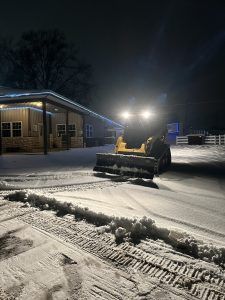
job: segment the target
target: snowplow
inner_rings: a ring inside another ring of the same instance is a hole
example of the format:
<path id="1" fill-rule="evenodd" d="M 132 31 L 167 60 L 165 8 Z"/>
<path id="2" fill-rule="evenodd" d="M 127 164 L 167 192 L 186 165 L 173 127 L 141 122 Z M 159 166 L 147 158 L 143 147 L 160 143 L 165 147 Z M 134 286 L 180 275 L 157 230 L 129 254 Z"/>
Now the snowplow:
<path id="1" fill-rule="evenodd" d="M 167 134 L 166 126 L 162 124 L 161 120 L 149 120 L 145 112 L 141 118 L 137 114 L 133 114 L 129 119 L 125 126 L 123 135 L 118 138 L 115 146 L 114 153 L 96 153 L 96 164 L 93 170 L 99 172 L 114 174 L 131 177 L 151 179 L 156 175 L 166 170 L 171 165 L 171 154 L 169 145 L 166 142 L 166 132 Z"/>

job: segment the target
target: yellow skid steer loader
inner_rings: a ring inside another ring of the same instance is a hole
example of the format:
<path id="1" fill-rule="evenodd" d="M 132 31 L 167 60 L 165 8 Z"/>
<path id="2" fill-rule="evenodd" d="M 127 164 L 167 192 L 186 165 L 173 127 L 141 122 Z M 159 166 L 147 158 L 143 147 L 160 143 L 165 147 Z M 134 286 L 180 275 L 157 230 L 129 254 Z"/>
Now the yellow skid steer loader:
<path id="1" fill-rule="evenodd" d="M 170 147 L 166 142 L 166 128 L 160 121 L 152 120 L 152 121 L 141 118 L 135 114 L 126 124 L 123 135 L 118 138 L 115 147 L 114 153 L 97 153 L 96 156 L 97 159 L 94 171 L 121 175 L 124 176 L 153 179 L 154 175 L 164 171 L 171 165 L 171 156 Z"/>

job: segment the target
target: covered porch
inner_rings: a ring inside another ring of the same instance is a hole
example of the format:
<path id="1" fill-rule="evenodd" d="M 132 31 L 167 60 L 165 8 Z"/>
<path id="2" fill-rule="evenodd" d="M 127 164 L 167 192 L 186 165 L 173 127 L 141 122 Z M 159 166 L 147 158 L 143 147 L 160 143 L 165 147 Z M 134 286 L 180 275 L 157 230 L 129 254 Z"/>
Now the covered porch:
<path id="1" fill-rule="evenodd" d="M 70 148 L 85 147 L 85 139 L 83 134 L 84 130 L 84 112 L 71 101 L 59 95 L 52 92 L 32 92 L 30 93 L 19 93 L 1 96 L 0 97 L 0 154 L 7 152 L 42 152 L 46 154 L 50 151 L 70 149 Z"/>

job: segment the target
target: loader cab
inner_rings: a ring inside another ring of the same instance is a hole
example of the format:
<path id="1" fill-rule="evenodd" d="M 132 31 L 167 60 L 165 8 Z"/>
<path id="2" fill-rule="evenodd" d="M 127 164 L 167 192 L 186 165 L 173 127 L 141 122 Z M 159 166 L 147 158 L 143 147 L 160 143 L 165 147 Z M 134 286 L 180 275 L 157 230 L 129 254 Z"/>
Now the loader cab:
<path id="1" fill-rule="evenodd" d="M 161 121 L 157 120 L 151 121 L 147 120 L 132 120 L 128 122 L 127 123 L 124 130 L 123 139 L 127 144 L 127 148 L 140 148 L 142 144 L 146 142 L 150 137 L 161 137 L 165 135 L 166 133 L 166 127 L 164 123 L 164 127 Z"/>

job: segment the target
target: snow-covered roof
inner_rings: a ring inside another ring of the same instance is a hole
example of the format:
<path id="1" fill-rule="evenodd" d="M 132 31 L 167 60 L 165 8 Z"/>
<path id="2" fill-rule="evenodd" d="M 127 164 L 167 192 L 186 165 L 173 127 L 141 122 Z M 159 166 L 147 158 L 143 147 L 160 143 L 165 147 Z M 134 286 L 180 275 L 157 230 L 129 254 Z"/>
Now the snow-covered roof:
<path id="1" fill-rule="evenodd" d="M 73 101 L 61 95 L 50 90 L 26 90 L 12 89 L 5 87 L 1 87 L 0 85 L 0 103 L 10 103 L 14 102 L 11 100 L 16 100 L 16 102 L 28 102 L 28 100 L 41 99 L 46 99 L 57 104 L 62 105 L 67 107 L 78 111 L 84 114 L 92 116 L 102 120 L 106 122 L 110 125 L 115 126 L 121 128 L 124 126 L 102 115 L 87 108 L 75 101 Z"/>

